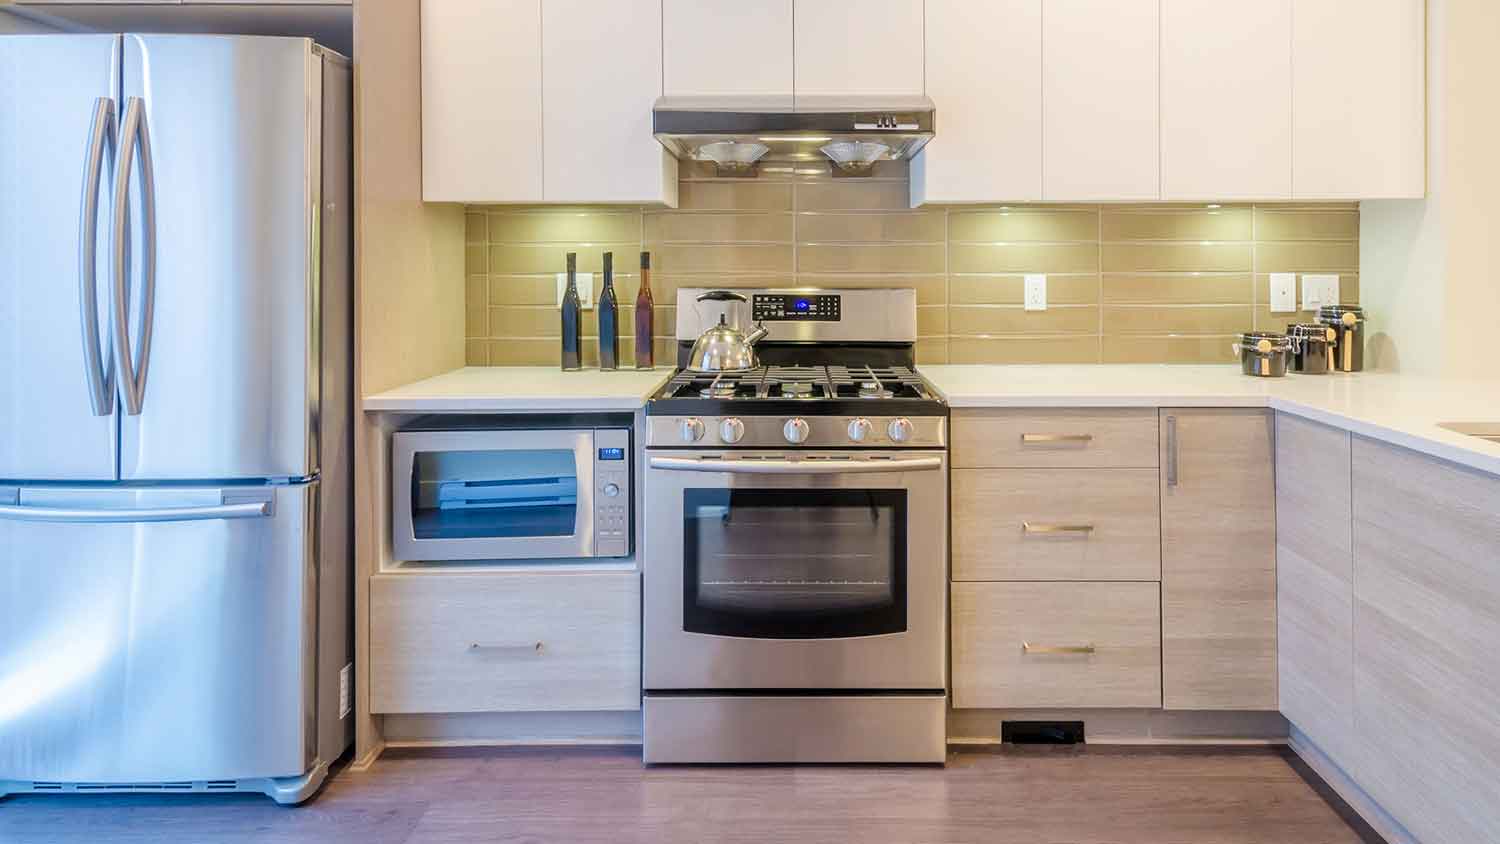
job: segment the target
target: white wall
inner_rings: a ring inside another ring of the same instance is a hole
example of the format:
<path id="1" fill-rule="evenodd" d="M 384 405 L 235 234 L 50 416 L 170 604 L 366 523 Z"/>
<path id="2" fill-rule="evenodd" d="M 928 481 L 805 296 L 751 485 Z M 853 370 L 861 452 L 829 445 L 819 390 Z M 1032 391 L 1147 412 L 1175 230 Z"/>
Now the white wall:
<path id="1" fill-rule="evenodd" d="M 1497 356 L 1489 344 L 1500 309 L 1500 266 L 1495 246 L 1500 230 L 1494 204 L 1500 197 L 1500 62 L 1500 4 L 1492 0 L 1428 0 L 1427 25 L 1428 195 L 1425 200 L 1364 202 L 1361 217 L 1361 300 L 1370 318 L 1371 340 L 1366 349 L 1370 368 L 1449 377 L 1492 376 Z"/>

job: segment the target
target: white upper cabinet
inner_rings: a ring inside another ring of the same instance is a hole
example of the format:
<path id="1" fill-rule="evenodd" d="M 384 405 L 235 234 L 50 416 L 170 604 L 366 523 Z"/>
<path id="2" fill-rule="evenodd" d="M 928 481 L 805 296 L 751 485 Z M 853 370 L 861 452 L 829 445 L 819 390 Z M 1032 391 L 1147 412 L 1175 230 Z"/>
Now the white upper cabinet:
<path id="1" fill-rule="evenodd" d="M 677 163 L 652 136 L 652 106 L 662 90 L 662 0 L 542 0 L 541 61 L 543 116 L 543 195 L 546 202 L 638 202 L 676 204 Z"/>
<path id="2" fill-rule="evenodd" d="M 844 0 L 794 0 L 795 88 L 796 96 L 833 97 L 845 95 L 920 95 L 924 93 L 923 0 L 861 0 L 855 4 Z"/>
<path id="3" fill-rule="evenodd" d="M 538 202 L 543 200 L 541 10 L 538 0 L 424 0 L 421 5 L 421 49 L 423 198 L 428 201 L 457 202 Z"/>
<path id="4" fill-rule="evenodd" d="M 1294 72 L 1292 119 L 1293 195 L 1298 198 L 1418 198 L 1425 194 L 1425 13 L 1423 0 L 1293 0 L 1292 57 Z"/>
<path id="5" fill-rule="evenodd" d="M 926 70 L 926 90 L 938 113 L 938 131 L 911 166 L 912 204 L 1040 200 L 1042 196 L 1042 0 L 927 0 L 925 14 Z"/>
<path id="6" fill-rule="evenodd" d="M 1156 200 L 1160 196 L 1159 169 L 1158 74 L 1159 0 L 1045 0 L 1042 15 L 1042 150 L 1043 198 L 1052 201 Z M 1005 94 L 1003 86 L 995 85 L 997 97 Z M 937 132 L 943 131 L 940 112 Z"/>
<path id="7" fill-rule="evenodd" d="M 793 94 L 793 0 L 662 0 L 664 96 L 754 96 L 789 108 Z"/>
<path id="8" fill-rule="evenodd" d="M 1166 200 L 1237 199 L 1289 199 L 1292 194 L 1292 0 L 1161 0 L 1161 197 Z M 1352 21 L 1344 22 L 1350 36 L 1359 28 Z"/>

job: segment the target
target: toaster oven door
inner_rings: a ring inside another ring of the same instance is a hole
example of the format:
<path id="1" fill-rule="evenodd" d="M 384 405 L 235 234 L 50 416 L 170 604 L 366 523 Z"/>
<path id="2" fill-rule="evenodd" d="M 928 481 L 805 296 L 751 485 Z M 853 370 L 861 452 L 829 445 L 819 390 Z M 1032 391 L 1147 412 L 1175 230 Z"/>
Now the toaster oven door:
<path id="1" fill-rule="evenodd" d="M 476 431 L 399 432 L 393 435 L 392 458 L 393 550 L 398 561 L 507 560 L 594 557 L 598 550 L 596 539 L 596 432 L 592 430 L 500 430 Z M 622 449 L 606 448 L 609 458 Z M 622 453 L 622 466 L 628 465 L 628 453 Z M 614 484 L 617 491 L 630 486 Z"/>

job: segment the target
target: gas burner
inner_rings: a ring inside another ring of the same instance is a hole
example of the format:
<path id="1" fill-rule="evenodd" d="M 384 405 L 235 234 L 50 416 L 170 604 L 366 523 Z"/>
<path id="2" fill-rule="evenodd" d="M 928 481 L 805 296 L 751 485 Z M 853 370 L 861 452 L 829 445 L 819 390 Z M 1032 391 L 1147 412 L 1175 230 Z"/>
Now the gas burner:
<path id="1" fill-rule="evenodd" d="M 813 384 L 806 382 L 794 382 L 780 385 L 780 392 L 782 396 L 801 399 L 806 398 L 813 398 L 815 393 Z"/>
<path id="2" fill-rule="evenodd" d="M 736 383 L 732 381 L 716 381 L 709 385 L 699 390 L 699 395 L 704 398 L 717 399 L 727 399 L 735 397 L 736 391 Z"/>
<path id="3" fill-rule="evenodd" d="M 861 398 L 876 398 L 881 399 L 894 397 L 894 392 L 883 387 L 881 383 L 877 381 L 868 381 L 859 383 L 857 396 Z"/>

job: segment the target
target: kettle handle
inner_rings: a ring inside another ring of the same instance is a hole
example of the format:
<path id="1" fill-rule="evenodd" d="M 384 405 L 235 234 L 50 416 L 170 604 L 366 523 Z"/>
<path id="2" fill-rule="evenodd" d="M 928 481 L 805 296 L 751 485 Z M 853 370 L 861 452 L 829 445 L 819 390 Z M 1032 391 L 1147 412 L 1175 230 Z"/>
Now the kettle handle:
<path id="1" fill-rule="evenodd" d="M 697 297 L 696 301 L 735 301 L 743 303 L 748 301 L 744 295 L 735 292 L 724 290 L 716 290 L 702 293 Z"/>

